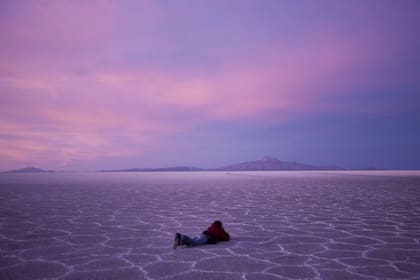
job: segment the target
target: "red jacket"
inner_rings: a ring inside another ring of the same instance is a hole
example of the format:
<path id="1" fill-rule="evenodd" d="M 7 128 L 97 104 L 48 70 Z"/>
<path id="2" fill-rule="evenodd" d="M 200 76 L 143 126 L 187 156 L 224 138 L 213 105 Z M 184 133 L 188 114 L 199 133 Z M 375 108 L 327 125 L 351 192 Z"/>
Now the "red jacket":
<path id="1" fill-rule="evenodd" d="M 223 227 L 218 227 L 220 226 L 216 223 L 212 223 L 208 228 L 207 230 L 203 232 L 204 234 L 208 235 L 208 243 L 215 243 L 219 241 L 228 241 L 230 238 L 229 234 L 225 231 Z"/>

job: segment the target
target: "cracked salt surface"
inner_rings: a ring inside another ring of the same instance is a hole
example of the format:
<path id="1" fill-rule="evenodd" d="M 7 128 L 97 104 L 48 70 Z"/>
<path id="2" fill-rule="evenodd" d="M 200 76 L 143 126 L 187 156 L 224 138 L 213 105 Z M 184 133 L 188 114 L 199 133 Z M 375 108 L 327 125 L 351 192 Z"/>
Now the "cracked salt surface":
<path id="1" fill-rule="evenodd" d="M 34 174 L 0 174 L 0 279 L 240 279 L 245 280 L 264 279 L 420 279 L 420 174 L 415 172 L 233 172 L 151 173 L 68 173 Z M 172 242 L 175 231 L 193 235 L 201 233 L 215 219 L 221 219 L 232 237 L 231 241 L 201 247 L 172 249 Z"/>

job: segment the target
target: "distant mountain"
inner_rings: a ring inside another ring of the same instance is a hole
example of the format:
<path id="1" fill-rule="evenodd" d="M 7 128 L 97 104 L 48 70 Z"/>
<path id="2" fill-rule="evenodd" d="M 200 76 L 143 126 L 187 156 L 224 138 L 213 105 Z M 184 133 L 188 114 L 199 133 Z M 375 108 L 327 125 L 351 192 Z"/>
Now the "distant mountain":
<path id="1" fill-rule="evenodd" d="M 186 166 L 182 166 L 159 168 L 134 168 L 128 169 L 106 170 L 100 170 L 100 172 L 160 172 L 169 171 L 173 172 L 182 171 L 269 171 L 292 170 L 343 170 L 343 168 L 336 166 L 319 166 L 300 163 L 294 162 L 280 161 L 280 160 L 269 156 L 265 156 L 257 160 L 240 163 L 227 166 L 220 168 L 204 169 L 196 167 Z"/>
<path id="2" fill-rule="evenodd" d="M 203 171 L 204 169 L 199 168 L 195 167 L 185 166 L 178 166 L 174 167 L 156 168 L 133 168 L 129 169 L 109 170 L 100 170 L 100 172 L 155 172 L 170 171 L 174 172 L 179 171 Z"/>
<path id="3" fill-rule="evenodd" d="M 7 171 L 5 172 L 10 173 L 37 173 L 54 172 L 50 170 L 46 170 L 34 167 L 25 167 L 20 169 Z"/>
<path id="4" fill-rule="evenodd" d="M 269 156 L 265 156 L 257 160 L 240 163 L 227 166 L 222 168 L 221 170 L 230 171 L 269 171 L 292 170 L 343 170 L 343 168 L 336 166 L 319 166 L 306 164 L 302 163 L 282 161 L 278 159 Z"/>

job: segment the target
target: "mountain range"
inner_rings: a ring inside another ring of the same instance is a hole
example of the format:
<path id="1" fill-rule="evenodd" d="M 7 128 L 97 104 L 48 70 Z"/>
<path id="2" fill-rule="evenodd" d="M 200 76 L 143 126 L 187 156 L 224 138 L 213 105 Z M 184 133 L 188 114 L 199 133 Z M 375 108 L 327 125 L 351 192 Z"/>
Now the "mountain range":
<path id="1" fill-rule="evenodd" d="M 169 167 L 161 168 L 133 168 L 129 169 L 109 170 L 101 170 L 101 172 L 147 172 L 170 171 L 278 171 L 285 170 L 283 171 L 300 170 L 343 170 L 345 169 L 337 166 L 320 166 L 294 162 L 282 161 L 278 159 L 268 156 L 264 156 L 257 160 L 239 163 L 226 166 L 225 167 L 204 169 L 196 167 L 186 166 Z"/>
<path id="2" fill-rule="evenodd" d="M 162 168 L 137 168 L 123 169 L 103 170 L 99 170 L 99 172 L 166 172 L 189 171 L 282 171 L 305 170 L 343 170 L 345 169 L 338 166 L 330 166 L 312 165 L 303 163 L 284 161 L 268 156 L 264 156 L 259 159 L 230 165 L 218 168 L 202 168 L 190 166 L 160 167 Z M 6 171 L 8 173 L 32 173 L 55 172 L 52 170 L 46 170 L 34 167 L 26 167 L 21 169 Z"/>

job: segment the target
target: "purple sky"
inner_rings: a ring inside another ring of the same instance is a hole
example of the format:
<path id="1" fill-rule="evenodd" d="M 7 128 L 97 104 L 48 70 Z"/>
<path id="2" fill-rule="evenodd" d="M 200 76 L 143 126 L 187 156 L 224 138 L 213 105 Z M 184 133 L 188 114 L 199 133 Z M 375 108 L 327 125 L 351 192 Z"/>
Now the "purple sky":
<path id="1" fill-rule="evenodd" d="M 60 170 L 92 170 L 110 168 L 149 167 L 184 165 L 216 167 L 270 155 L 280 159 L 315 164 L 336 164 L 346 168 L 360 168 L 373 165 L 382 168 L 419 169 L 420 163 L 420 1 L 256 1 L 43 1 L 26 1 L 6 0 L 0 2 L 0 171 L 29 165 Z"/>

